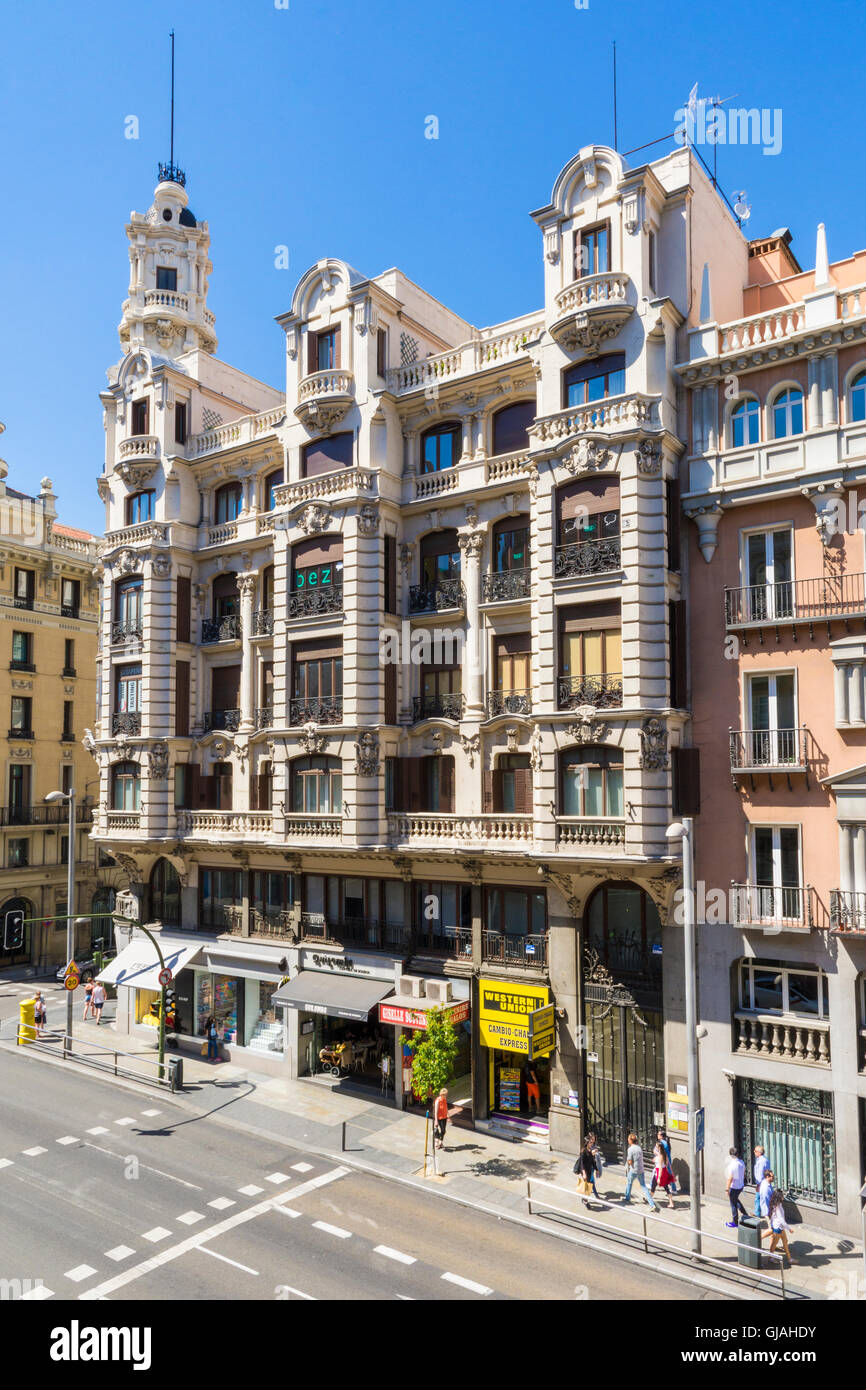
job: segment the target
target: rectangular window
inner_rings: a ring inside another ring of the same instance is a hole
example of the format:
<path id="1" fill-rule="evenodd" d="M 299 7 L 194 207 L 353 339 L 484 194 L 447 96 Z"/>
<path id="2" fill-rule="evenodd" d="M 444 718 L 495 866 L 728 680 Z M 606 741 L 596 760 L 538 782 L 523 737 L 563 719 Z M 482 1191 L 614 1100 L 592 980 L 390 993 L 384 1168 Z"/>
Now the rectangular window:
<path id="1" fill-rule="evenodd" d="M 396 664 L 390 663 L 384 667 L 384 717 L 386 725 L 397 725 L 397 669 Z"/>
<path id="2" fill-rule="evenodd" d="M 117 636 L 114 640 L 122 640 L 125 635 L 140 634 L 142 629 L 142 600 L 143 588 L 141 579 L 124 580 L 116 587 L 115 604 L 115 625 L 118 630 Z"/>
<path id="3" fill-rule="evenodd" d="M 68 793 L 72 789 L 73 767 L 68 763 L 63 765 L 61 777 L 61 789 L 64 793 Z"/>
<path id="4" fill-rule="evenodd" d="M 665 482 L 667 549 L 668 569 L 675 573 L 679 573 L 681 564 L 680 557 L 681 536 L 680 525 L 680 491 L 678 478 Z"/>
<path id="5" fill-rule="evenodd" d="M 140 663 L 116 668 L 115 677 L 115 713 L 140 713 L 142 706 L 141 702 L 142 682 L 142 667 Z"/>
<path id="6" fill-rule="evenodd" d="M 191 580 L 189 576 L 178 576 L 176 583 L 176 641 L 188 643 L 190 641 L 191 621 Z"/>
<path id="7" fill-rule="evenodd" d="M 11 717 L 10 732 L 20 735 L 32 733 L 31 711 L 32 707 L 32 701 L 30 697 L 23 697 L 13 696 L 11 700 Z"/>
<path id="8" fill-rule="evenodd" d="M 80 604 L 80 581 L 72 579 L 63 578 L 61 582 L 61 616 L 77 618 L 79 614 Z"/>
<path id="9" fill-rule="evenodd" d="M 751 882 L 749 886 L 749 916 L 756 921 L 790 920 L 796 923 L 804 921 L 804 907 L 801 878 L 800 832 L 797 826 L 755 826 L 752 831 L 751 860 Z"/>
<path id="10" fill-rule="evenodd" d="M 65 741 L 70 741 L 74 739 L 73 725 L 74 725 L 74 701 L 64 701 L 63 706 L 63 726 L 62 739 Z"/>
<path id="11" fill-rule="evenodd" d="M 155 493 L 152 489 L 134 494 L 126 500 L 126 519 L 127 525 L 135 525 L 151 521 L 154 515 L 154 503 Z"/>
<path id="12" fill-rule="evenodd" d="M 609 247 L 610 235 L 609 222 L 585 228 L 575 234 L 575 264 L 574 273 L 575 279 L 606 272 L 610 269 L 610 254 Z"/>
<path id="13" fill-rule="evenodd" d="M 175 665 L 176 680 L 175 685 L 175 735 L 183 737 L 189 736 L 190 726 L 190 663 L 186 661 L 177 661 Z"/>
<path id="14" fill-rule="evenodd" d="M 651 293 L 655 294 L 657 285 L 657 241 L 655 231 L 648 232 L 648 287 Z"/>
<path id="15" fill-rule="evenodd" d="M 750 766 L 799 766 L 802 755 L 797 721 L 795 679 L 793 672 L 746 677 L 746 703 L 748 726 L 745 732 L 746 747 L 744 751 Z"/>
<path id="16" fill-rule="evenodd" d="M 625 391 L 625 354 L 617 353 L 594 360 L 589 360 L 569 369 L 564 375 L 564 408 L 589 404 L 613 396 L 622 395 Z"/>
<path id="17" fill-rule="evenodd" d="M 302 448 L 302 477 L 306 478 L 334 471 L 338 469 L 351 467 L 353 462 L 354 436 L 352 432 L 344 432 L 322 438 Z"/>
<path id="18" fill-rule="evenodd" d="M 669 624 L 670 694 L 672 708 L 687 709 L 688 693 L 688 656 L 686 634 L 686 604 L 684 599 L 668 603 Z"/>
<path id="19" fill-rule="evenodd" d="M 12 667 L 16 669 L 33 669 L 32 662 L 33 638 L 30 632 L 12 632 Z"/>
<path id="20" fill-rule="evenodd" d="M 395 768 L 396 758 L 392 757 L 385 758 L 384 774 L 385 812 L 390 812 L 394 810 Z"/>
<path id="21" fill-rule="evenodd" d="M 338 330 L 334 328 L 315 334 L 315 341 L 316 366 L 314 370 L 321 371 L 336 369 L 339 365 L 339 347 Z"/>
<path id="22" fill-rule="evenodd" d="M 187 418 L 188 407 L 186 402 L 177 402 L 175 405 L 175 442 L 182 445 L 186 443 L 188 431 Z"/>
<path id="23" fill-rule="evenodd" d="M 29 810 L 30 804 L 30 783 L 31 767 L 25 764 L 11 764 L 9 768 L 9 797 L 10 819 L 12 823 L 20 822 L 22 814 Z"/>
<path id="24" fill-rule="evenodd" d="M 177 290 L 177 271 L 175 268 L 163 267 L 157 267 L 156 272 L 157 279 L 156 284 L 156 289 L 174 292 Z"/>
<path id="25" fill-rule="evenodd" d="M 65 639 L 64 644 L 64 663 L 63 676 L 73 676 L 76 674 L 75 661 L 75 639 Z"/>
<path id="26" fill-rule="evenodd" d="M 29 866 L 29 839 L 23 838 L 21 839 L 10 839 L 8 843 L 8 859 L 7 868 L 21 868 Z"/>
<path id="27" fill-rule="evenodd" d="M 384 566 L 384 598 L 385 612 L 393 614 L 397 614 L 397 546 L 396 537 L 386 534 L 383 538 Z"/>
<path id="28" fill-rule="evenodd" d="M 745 617 L 747 621 L 782 619 L 792 616 L 794 603 L 792 533 L 790 527 L 779 530 L 749 533 L 744 536 L 742 567 L 746 585 Z"/>
<path id="29" fill-rule="evenodd" d="M 377 329 L 377 372 L 380 377 L 385 378 L 387 367 L 387 330 L 383 328 Z"/>
<path id="30" fill-rule="evenodd" d="M 21 609 L 33 609 L 35 592 L 35 571 L 15 567 L 14 575 L 14 607 Z"/>
<path id="31" fill-rule="evenodd" d="M 147 399 L 132 402 L 131 413 L 131 435 L 139 436 L 148 434 L 149 414 L 149 404 Z"/>

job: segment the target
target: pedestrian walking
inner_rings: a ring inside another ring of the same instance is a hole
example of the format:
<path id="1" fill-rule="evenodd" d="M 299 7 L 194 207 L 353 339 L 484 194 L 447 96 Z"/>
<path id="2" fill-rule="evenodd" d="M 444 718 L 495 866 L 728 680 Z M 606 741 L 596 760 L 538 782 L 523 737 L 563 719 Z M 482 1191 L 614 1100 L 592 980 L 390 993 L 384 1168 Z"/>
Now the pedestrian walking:
<path id="1" fill-rule="evenodd" d="M 595 1180 L 597 1169 L 595 1155 L 593 1151 L 595 1136 L 588 1132 L 585 1138 L 573 1169 L 578 1178 L 578 1191 L 582 1193 L 582 1200 L 584 1205 L 589 1205 L 588 1198 L 590 1189 L 596 1200 L 601 1201 L 597 1189 Z"/>
<path id="2" fill-rule="evenodd" d="M 756 1192 L 756 1215 L 767 1219 L 769 1212 L 770 1200 L 775 1189 L 775 1178 L 772 1170 L 767 1169 Z"/>
<path id="3" fill-rule="evenodd" d="M 753 1151 L 754 1160 L 753 1171 L 753 1176 L 756 1189 L 754 1203 L 754 1216 L 761 1216 L 759 1193 L 760 1185 L 770 1167 L 769 1159 L 766 1157 L 764 1147 L 758 1144 Z"/>
<path id="4" fill-rule="evenodd" d="M 41 1036 L 45 1028 L 47 1016 L 46 1004 L 41 991 L 37 991 L 34 997 L 34 1020 L 36 1036 Z"/>
<path id="5" fill-rule="evenodd" d="M 443 1087 L 440 1091 L 434 1104 L 434 1145 L 438 1148 L 443 1149 L 448 1116 L 447 1089 Z"/>
<path id="6" fill-rule="evenodd" d="M 748 1214 L 741 1200 L 742 1193 L 745 1183 L 745 1162 L 738 1156 L 735 1148 L 730 1148 L 729 1153 L 729 1160 L 726 1170 L 726 1188 L 730 1203 L 732 1219 L 726 1222 L 726 1226 L 730 1228 L 737 1228 L 739 1223 L 739 1216 L 746 1217 Z"/>
<path id="7" fill-rule="evenodd" d="M 540 1093 L 538 1076 L 533 1062 L 529 1059 L 523 1068 L 523 1077 L 526 1088 L 528 1105 L 531 1113 L 539 1114 L 540 1104 Z"/>
<path id="8" fill-rule="evenodd" d="M 674 1203 L 672 1199 L 671 1186 L 673 1182 L 673 1175 L 669 1165 L 668 1150 L 658 1139 L 653 1149 L 654 1168 L 651 1193 L 654 1193 L 657 1186 L 661 1188 L 667 1199 L 669 1209 L 674 1209 Z"/>
<path id="9" fill-rule="evenodd" d="M 97 1027 L 101 1023 L 102 1011 L 106 998 L 106 992 L 103 984 L 98 980 L 94 983 L 91 1002 L 93 1010 L 95 1014 Z"/>
<path id="10" fill-rule="evenodd" d="M 657 1142 L 663 1150 L 665 1155 L 666 1165 L 671 1175 L 671 1180 L 668 1190 L 671 1196 L 676 1190 L 676 1182 L 672 1168 L 672 1153 L 670 1141 L 664 1129 L 660 1128 L 657 1131 Z M 653 1194 L 655 1193 L 658 1181 L 656 1171 L 654 1170 L 650 1189 Z"/>
<path id="11" fill-rule="evenodd" d="M 783 1193 L 778 1189 L 774 1189 L 770 1194 L 767 1213 L 769 1224 L 768 1230 L 761 1232 L 761 1239 L 768 1235 L 770 1236 L 769 1252 L 774 1254 L 777 1244 L 781 1241 L 785 1255 L 792 1266 L 794 1262 L 789 1249 L 788 1234 L 790 1227 L 785 1215 Z"/>
<path id="12" fill-rule="evenodd" d="M 219 1061 L 218 1051 L 219 1041 L 219 1031 L 214 1017 L 209 1015 L 206 1025 L 207 1049 L 207 1061 Z"/>
<path id="13" fill-rule="evenodd" d="M 83 1016 L 82 1021 L 86 1021 L 90 1015 L 92 1010 L 92 997 L 94 985 L 92 977 L 88 976 L 84 986 L 85 994 L 85 999 Z"/>
<path id="14" fill-rule="evenodd" d="M 626 1160 L 627 1177 L 625 1193 L 622 1198 L 622 1203 L 629 1203 L 631 1199 L 631 1189 L 634 1181 L 637 1181 L 643 1193 L 645 1202 L 650 1206 L 651 1211 L 656 1212 L 658 1209 L 646 1185 L 644 1159 L 643 1151 L 638 1141 L 638 1136 L 631 1132 L 628 1136 L 628 1146 Z"/>

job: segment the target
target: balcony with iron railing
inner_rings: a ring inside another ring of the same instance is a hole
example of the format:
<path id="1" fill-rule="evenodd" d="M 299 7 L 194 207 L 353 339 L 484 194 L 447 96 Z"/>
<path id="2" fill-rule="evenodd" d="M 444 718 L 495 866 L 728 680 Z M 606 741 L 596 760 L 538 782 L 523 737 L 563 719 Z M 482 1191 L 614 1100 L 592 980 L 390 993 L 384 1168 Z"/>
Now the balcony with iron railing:
<path id="1" fill-rule="evenodd" d="M 64 805 L 45 805 L 43 806 L 13 806 L 0 808 L 0 826 L 41 825 L 66 825 L 68 821 L 68 807 Z M 91 824 L 93 817 L 93 807 L 76 804 L 75 813 L 76 824 Z"/>
<path id="2" fill-rule="evenodd" d="M 406 956 L 412 948 L 412 929 L 402 924 L 391 924 L 364 918 L 330 918 L 323 914 L 304 912 L 300 916 L 299 933 L 301 940 L 308 941 L 329 942 L 360 949 L 392 952 Z"/>
<path id="3" fill-rule="evenodd" d="M 592 705 L 598 708 L 614 708 L 623 706 L 623 678 L 621 673 L 604 673 L 589 675 L 559 676 L 557 681 L 558 693 L 558 709 L 563 710 L 575 709 L 585 705 Z"/>
<path id="4" fill-rule="evenodd" d="M 413 954 L 418 955 L 443 957 L 456 960 L 471 961 L 473 948 L 473 933 L 471 927 L 443 926 L 435 926 L 431 923 L 425 922 L 416 929 L 413 940 Z"/>
<path id="5" fill-rule="evenodd" d="M 766 1014 L 756 1010 L 739 1010 L 734 1013 L 733 1036 L 733 1051 L 738 1055 L 752 1056 L 773 1060 L 814 1066 L 829 1067 L 831 1063 L 829 1020 L 823 1020 L 775 1014 Z"/>
<path id="6" fill-rule="evenodd" d="M 483 603 L 517 601 L 529 597 L 531 593 L 531 569 L 527 568 L 490 572 L 483 575 L 481 598 Z"/>
<path id="7" fill-rule="evenodd" d="M 288 618 L 293 619 L 325 616 L 343 613 L 343 588 L 341 584 L 331 584 L 326 586 L 314 587 L 291 592 L 288 597 Z"/>
<path id="8" fill-rule="evenodd" d="M 445 718 L 455 720 L 460 720 L 464 713 L 466 701 L 464 694 L 457 692 L 447 692 L 442 694 L 432 695 L 424 695 L 413 697 L 413 721 L 418 722 L 425 719 L 438 718 Z"/>
<path id="9" fill-rule="evenodd" d="M 487 698 L 487 714 L 491 718 L 503 715 L 518 715 L 529 716 L 532 711 L 532 696 L 530 690 L 488 691 Z"/>
<path id="10" fill-rule="evenodd" d="M 231 614 L 220 618 L 202 619 L 201 644 L 207 644 L 239 640 L 241 636 L 241 618 L 239 614 Z"/>
<path id="11" fill-rule="evenodd" d="M 255 728 L 258 730 L 265 729 L 272 727 L 273 721 L 273 707 L 269 705 L 255 710 L 254 715 Z"/>
<path id="12" fill-rule="evenodd" d="M 78 619 L 80 615 L 80 607 L 76 604 L 65 604 L 61 603 L 60 608 L 60 615 L 64 618 Z"/>
<path id="13" fill-rule="evenodd" d="M 764 929 L 770 927 L 782 930 L 810 930 L 814 920 L 813 891 L 811 885 L 800 887 L 774 886 L 731 882 L 732 917 L 734 925 Z"/>
<path id="14" fill-rule="evenodd" d="M 482 933 L 482 957 L 485 962 L 544 969 L 547 965 L 547 935 L 542 933 L 522 935 L 484 929 Z"/>
<path id="15" fill-rule="evenodd" d="M 272 636 L 273 630 L 274 616 L 272 610 L 268 609 L 262 609 L 255 612 L 253 616 L 253 621 L 252 636 Z"/>
<path id="16" fill-rule="evenodd" d="M 866 936 L 866 892 L 835 889 L 830 893 L 830 928 L 833 932 Z"/>
<path id="17" fill-rule="evenodd" d="M 592 817 L 574 817 L 558 816 L 556 820 L 556 836 L 558 845 L 570 847 L 583 847 L 591 850 L 612 851 L 624 851 L 626 840 L 626 821 Z"/>
<path id="18" fill-rule="evenodd" d="M 465 589 L 461 580 L 457 578 L 440 579 L 435 585 L 422 584 L 409 586 L 409 613 L 413 615 L 461 610 L 465 604 Z"/>
<path id="19" fill-rule="evenodd" d="M 727 629 L 759 628 L 763 626 L 809 624 L 854 618 L 866 619 L 866 574 L 829 574 L 822 577 L 724 589 L 725 621 Z"/>
<path id="20" fill-rule="evenodd" d="M 290 701 L 289 720 L 291 726 L 302 725 L 310 721 L 320 724 L 337 725 L 342 722 L 343 705 L 342 696 L 319 696 L 321 697 L 294 698 Z"/>
<path id="21" fill-rule="evenodd" d="M 15 727 L 8 730 L 8 738 L 11 740 L 33 740 L 35 736 L 32 728 L 28 727 Z"/>
<path id="22" fill-rule="evenodd" d="M 115 712 L 112 716 L 112 735 L 123 734 L 128 736 L 137 737 L 141 736 L 142 717 L 140 712 Z"/>
<path id="23" fill-rule="evenodd" d="M 35 663 L 12 659 L 9 664 L 9 670 L 14 672 L 35 673 L 36 669 Z M 65 669 L 63 675 L 67 674 Z"/>
<path id="24" fill-rule="evenodd" d="M 290 909 L 285 909 L 266 907 L 264 909 L 251 905 L 249 912 L 249 936 L 272 940 L 289 942 L 297 939 L 294 929 L 294 915 Z M 232 904 L 207 915 L 211 918 L 207 925 L 217 926 L 221 918 L 226 924 L 219 929 L 231 935 L 243 935 L 243 912 L 241 906 Z"/>
<path id="25" fill-rule="evenodd" d="M 141 617 L 133 619 L 126 619 L 113 622 L 111 630 L 111 644 L 117 645 L 136 640 L 141 640 L 143 633 L 143 626 Z"/>
<path id="26" fill-rule="evenodd" d="M 789 729 L 747 730 L 729 730 L 730 762 L 732 772 L 766 773 L 777 772 L 806 772 L 808 767 L 806 746 L 808 730 L 804 727 Z"/>
<path id="27" fill-rule="evenodd" d="M 237 732 L 240 723 L 241 713 L 240 709 L 205 711 L 203 718 L 203 725 L 205 733 L 217 731 Z"/>
<path id="28" fill-rule="evenodd" d="M 555 550 L 554 579 L 578 579 L 603 573 L 615 572 L 621 569 L 621 542 L 619 536 L 607 538 L 593 539 L 566 545 L 558 545 Z"/>
<path id="29" fill-rule="evenodd" d="M 33 596 L 28 596 L 14 595 L 12 601 L 12 605 L 15 609 L 32 611 L 34 608 L 34 600 Z"/>

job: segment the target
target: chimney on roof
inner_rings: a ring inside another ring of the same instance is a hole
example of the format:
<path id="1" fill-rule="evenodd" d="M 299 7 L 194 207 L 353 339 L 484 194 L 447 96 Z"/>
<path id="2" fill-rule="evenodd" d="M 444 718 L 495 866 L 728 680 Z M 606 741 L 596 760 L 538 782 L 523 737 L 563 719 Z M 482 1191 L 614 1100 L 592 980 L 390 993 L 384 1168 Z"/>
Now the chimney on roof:
<path id="1" fill-rule="evenodd" d="M 817 227 L 815 274 L 814 283 L 815 289 L 828 286 L 830 282 L 828 257 L 825 225 L 821 222 Z"/>

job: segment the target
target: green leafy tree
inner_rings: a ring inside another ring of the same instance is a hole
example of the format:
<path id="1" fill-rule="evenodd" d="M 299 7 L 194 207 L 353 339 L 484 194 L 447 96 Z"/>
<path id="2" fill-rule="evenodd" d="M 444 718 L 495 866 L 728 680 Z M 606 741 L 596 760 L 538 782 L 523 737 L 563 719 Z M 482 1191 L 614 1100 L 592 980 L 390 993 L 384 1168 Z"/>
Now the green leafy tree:
<path id="1" fill-rule="evenodd" d="M 445 1011 L 439 1007 L 433 1007 L 427 1013 L 427 1030 L 410 1036 L 404 1036 L 400 1039 L 412 1054 L 412 1084 L 415 1095 L 428 1100 L 453 1079 L 455 1059 L 459 1048 L 457 1034 Z"/>

